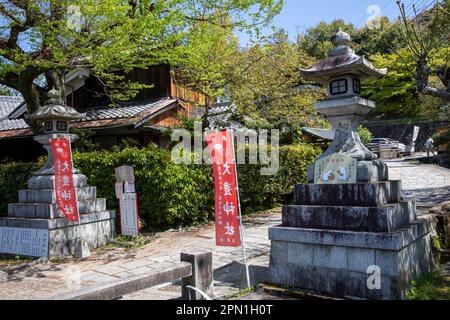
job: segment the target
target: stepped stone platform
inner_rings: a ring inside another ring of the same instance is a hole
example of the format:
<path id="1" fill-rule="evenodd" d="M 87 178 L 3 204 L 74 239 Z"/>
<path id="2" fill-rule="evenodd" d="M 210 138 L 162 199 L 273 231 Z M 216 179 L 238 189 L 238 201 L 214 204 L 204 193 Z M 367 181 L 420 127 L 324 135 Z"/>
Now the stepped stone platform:
<path id="1" fill-rule="evenodd" d="M 305 289 L 337 295 L 371 299 L 405 299 L 412 280 L 435 269 L 430 238 L 432 222 L 432 216 L 417 217 L 415 202 L 403 200 L 401 189 L 401 181 L 393 181 L 374 179 L 370 182 L 360 182 L 353 184 L 319 185 L 315 184 L 296 185 L 295 190 L 295 204 L 284 206 L 282 216 L 282 225 L 270 228 L 271 251 L 269 268 L 251 267 L 253 282 L 258 283 L 263 282 Z M 384 165 L 375 162 L 373 167 L 381 171 L 371 177 L 386 178 Z M 374 274 L 373 270 L 379 270 L 379 286 L 374 286 L 369 284 Z"/>
<path id="2" fill-rule="evenodd" d="M 18 203 L 8 204 L 8 217 L 0 218 L 0 227 L 20 228 L 46 230 L 48 231 L 48 258 L 58 258 L 75 254 L 77 242 L 81 231 L 83 241 L 92 249 L 106 245 L 115 235 L 115 212 L 106 209 L 106 199 L 97 198 L 97 188 L 88 185 L 87 179 L 84 175 L 77 173 L 73 174 L 77 197 L 78 206 L 81 217 L 81 228 L 75 223 L 65 218 L 58 209 L 54 185 L 54 174 L 38 174 L 28 180 L 28 189 L 19 191 Z"/>

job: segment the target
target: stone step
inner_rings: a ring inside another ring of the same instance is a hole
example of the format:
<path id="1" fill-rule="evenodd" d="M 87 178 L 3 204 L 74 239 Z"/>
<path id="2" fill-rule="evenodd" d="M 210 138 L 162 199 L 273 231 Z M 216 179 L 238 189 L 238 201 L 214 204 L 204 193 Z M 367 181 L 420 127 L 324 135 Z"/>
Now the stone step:
<path id="1" fill-rule="evenodd" d="M 57 204 L 43 203 L 16 203 L 14 204 L 8 204 L 8 216 L 16 218 L 24 218 L 47 219 L 52 219 L 64 217 L 57 208 Z M 85 214 L 99 212 L 106 210 L 106 199 L 91 199 L 89 200 L 82 200 L 78 202 L 78 207 L 80 214 Z"/>
<path id="2" fill-rule="evenodd" d="M 28 181 L 28 189 L 34 190 L 49 189 L 54 189 L 54 176 L 52 175 L 39 175 L 31 177 Z M 81 174 L 74 174 L 73 177 L 75 187 L 87 187 L 88 185 L 87 177 Z"/>
<path id="3" fill-rule="evenodd" d="M 50 189 L 36 190 L 29 189 L 25 190 L 19 190 L 19 203 L 46 203 L 51 204 L 56 203 L 56 197 L 54 189 Z M 77 200 L 81 201 L 84 200 L 91 200 L 96 198 L 96 187 L 82 187 L 80 188 L 76 188 L 77 196 Z"/>
<path id="4" fill-rule="evenodd" d="M 284 227 L 338 230 L 343 230 L 369 232 L 390 232 L 407 225 L 411 222 L 416 220 L 416 207 L 414 201 L 396 203 L 378 207 L 329 206 L 294 205 L 283 207 L 282 219 Z"/>
<path id="5" fill-rule="evenodd" d="M 402 200 L 401 185 L 401 181 L 386 181 L 382 182 L 369 184 L 366 183 L 325 185 L 311 184 L 295 185 L 294 196 L 295 204 L 300 205 L 344 206 L 371 207 L 376 207 L 396 203 Z"/>

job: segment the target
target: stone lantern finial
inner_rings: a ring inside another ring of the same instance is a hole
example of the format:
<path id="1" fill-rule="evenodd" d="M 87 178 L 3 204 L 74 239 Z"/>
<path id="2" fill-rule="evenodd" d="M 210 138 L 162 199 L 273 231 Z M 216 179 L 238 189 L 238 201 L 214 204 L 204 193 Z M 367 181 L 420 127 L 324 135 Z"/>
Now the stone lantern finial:
<path id="1" fill-rule="evenodd" d="M 339 30 L 334 36 L 332 40 L 333 44 L 336 46 L 346 45 L 347 47 L 350 43 L 351 41 L 351 38 L 349 34 L 341 30 L 343 29 L 339 28 Z"/>

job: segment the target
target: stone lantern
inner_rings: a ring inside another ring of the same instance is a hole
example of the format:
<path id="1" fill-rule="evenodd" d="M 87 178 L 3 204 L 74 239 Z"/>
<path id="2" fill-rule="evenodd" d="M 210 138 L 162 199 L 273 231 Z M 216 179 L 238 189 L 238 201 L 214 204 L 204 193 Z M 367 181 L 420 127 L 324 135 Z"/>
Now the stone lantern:
<path id="1" fill-rule="evenodd" d="M 404 299 L 413 280 L 434 269 L 434 264 L 431 247 L 432 216 L 417 217 L 415 201 L 406 199 L 402 195 L 401 181 L 389 179 L 387 164 L 376 160 L 376 155 L 369 151 L 361 142 L 357 131 L 361 121 L 375 106 L 374 102 L 360 98 L 361 80 L 379 77 L 386 74 L 386 70 L 377 69 L 363 57 L 357 56 L 350 47 L 350 36 L 340 30 L 333 39 L 335 47 L 331 51 L 328 58 L 318 62 L 313 68 L 302 70 L 304 77 L 328 86 L 328 97 L 316 104 L 317 110 L 326 116 L 335 129 L 334 141 L 327 151 L 316 160 L 315 164 L 308 168 L 308 184 L 295 185 L 293 205 L 284 205 L 282 215 L 282 225 L 268 228 L 271 242 L 270 267 L 254 268 L 254 282 L 264 282 L 328 293 L 339 296 L 349 296 L 370 299 Z M 338 175 L 329 176 L 330 170 L 337 170 Z M 344 180 L 345 172 L 353 179 Z M 328 179 L 321 179 L 323 171 Z M 325 171 L 319 170 L 326 165 Z"/>
<path id="2" fill-rule="evenodd" d="M 335 46 L 330 52 L 328 58 L 319 62 L 311 68 L 301 70 L 304 77 L 318 83 L 327 85 L 328 93 L 328 97 L 316 104 L 316 110 L 327 117 L 328 120 L 332 123 L 335 134 L 333 142 L 329 149 L 320 157 L 323 158 L 335 153 L 339 153 L 347 155 L 358 160 L 373 160 L 378 157 L 366 148 L 362 143 L 358 133 L 358 129 L 362 120 L 375 106 L 374 102 L 360 97 L 361 91 L 361 81 L 367 79 L 380 77 L 386 75 L 387 69 L 377 69 L 367 60 L 363 57 L 356 55 L 354 51 L 350 46 L 351 37 L 341 30 L 333 37 L 333 42 Z"/>
<path id="3" fill-rule="evenodd" d="M 35 136 L 34 140 L 42 144 L 48 153 L 48 160 L 42 169 L 37 174 L 54 174 L 53 161 L 53 156 L 50 144 L 50 140 L 64 138 L 68 140 L 72 143 L 77 140 L 78 136 L 69 133 L 69 127 L 70 121 L 78 120 L 82 118 L 82 115 L 72 108 L 67 106 L 60 98 L 60 92 L 53 88 L 48 94 L 48 99 L 44 105 L 38 108 L 35 112 L 28 116 L 28 119 L 38 122 L 42 127 L 43 134 Z M 74 173 L 77 171 L 75 168 Z"/>
<path id="4" fill-rule="evenodd" d="M 51 139 L 66 139 L 72 144 L 78 137 L 68 132 L 70 122 L 81 119 L 82 115 L 72 108 L 65 105 L 61 98 L 61 93 L 54 89 L 48 93 L 48 101 L 27 117 L 42 126 L 42 131 L 33 139 L 44 146 L 48 153 L 48 159 L 45 165 L 28 180 L 28 189 L 19 190 L 18 203 L 8 203 L 8 217 L 0 217 L 0 237 L 4 231 L 9 235 L 1 239 L 7 243 L 0 247 L 0 252 L 6 248 L 6 253 L 37 257 L 58 258 L 70 255 L 80 258 L 85 258 L 89 254 L 89 250 L 106 245 L 115 235 L 115 212 L 106 209 L 106 199 L 97 198 L 97 190 L 95 186 L 89 186 L 86 177 L 73 167 L 73 181 L 76 192 L 78 211 L 80 215 L 80 224 L 68 220 L 58 208 L 55 189 L 55 177 Z"/>

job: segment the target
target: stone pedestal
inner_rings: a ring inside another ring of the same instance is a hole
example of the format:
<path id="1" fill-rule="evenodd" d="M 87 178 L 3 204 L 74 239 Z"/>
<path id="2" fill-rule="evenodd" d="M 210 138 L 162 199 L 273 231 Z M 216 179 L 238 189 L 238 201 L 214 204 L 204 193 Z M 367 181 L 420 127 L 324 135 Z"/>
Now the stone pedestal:
<path id="1" fill-rule="evenodd" d="M 253 275 L 260 281 L 312 290 L 342 296 L 347 296 L 371 299 L 404 299 L 412 281 L 421 275 L 433 270 L 434 266 L 430 240 L 431 224 L 431 217 L 417 218 L 415 202 L 402 200 L 401 182 L 375 179 L 385 177 L 384 166 L 380 163 L 361 163 L 360 180 L 367 180 L 368 175 L 374 182 L 360 182 L 355 184 L 325 185 L 308 184 L 295 186 L 295 204 L 283 207 L 283 222 L 281 226 L 270 228 L 269 235 L 271 246 L 270 267 L 265 270 L 258 269 Z M 367 175 L 366 169 L 372 165 L 375 173 Z M 373 279 L 379 286 L 373 286 Z"/>
<path id="2" fill-rule="evenodd" d="M 81 226 L 65 218 L 58 210 L 54 182 L 55 178 L 51 150 L 49 143 L 50 139 L 67 138 L 72 142 L 77 136 L 63 134 L 54 134 L 50 135 L 38 136 L 34 139 L 42 144 L 49 153 L 49 159 L 42 169 L 28 180 L 28 189 L 19 191 L 18 203 L 8 204 L 8 217 L 0 219 L 0 227 L 48 230 L 48 258 L 57 258 L 69 255 L 83 257 L 88 250 L 106 245 L 115 235 L 115 212 L 106 210 L 106 199 L 97 198 L 96 187 L 89 186 L 86 177 L 73 168 L 74 185 L 77 195 L 78 208 L 81 218 Z"/>

